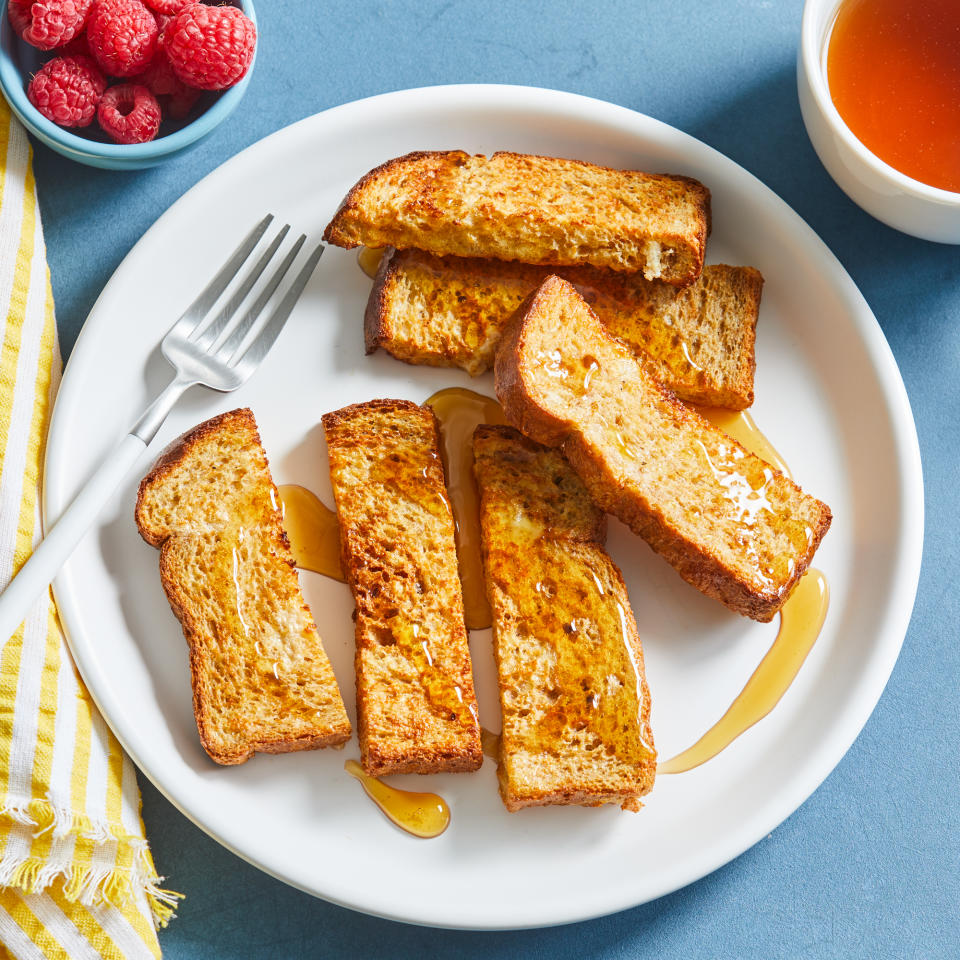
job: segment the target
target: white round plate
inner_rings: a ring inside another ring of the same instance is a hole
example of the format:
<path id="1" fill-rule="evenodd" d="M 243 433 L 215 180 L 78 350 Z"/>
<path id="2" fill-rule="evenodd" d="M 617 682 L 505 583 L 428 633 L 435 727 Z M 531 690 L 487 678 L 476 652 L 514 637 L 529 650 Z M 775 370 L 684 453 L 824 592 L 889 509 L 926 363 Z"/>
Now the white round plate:
<path id="1" fill-rule="evenodd" d="M 621 107 L 565 93 L 518 87 L 456 86 L 393 93 L 332 109 L 280 131 L 244 151 L 200 182 L 159 219 L 125 259 L 95 305 L 70 358 L 49 435 L 45 514 L 54 518 L 170 374 L 156 347 L 163 334 L 250 226 L 268 210 L 317 238 L 351 184 L 387 158 L 418 149 L 508 150 L 578 158 L 618 167 L 693 175 L 713 191 L 713 226 L 708 261 L 756 265 L 766 278 L 758 332 L 755 419 L 784 456 L 803 488 L 831 504 L 835 520 L 814 562 L 829 578 L 833 599 L 824 631 L 793 686 L 773 712 L 712 761 L 687 774 L 661 777 L 640 814 L 612 808 L 542 808 L 508 815 L 499 800 L 493 762 L 474 774 L 395 778 L 396 783 L 439 791 L 452 806 L 452 825 L 440 839 L 419 841 L 390 826 L 342 768 L 358 747 L 255 758 L 241 767 L 219 768 L 204 755 L 195 730 L 185 643 L 160 587 L 156 552 L 141 541 L 132 522 L 137 476 L 127 482 L 56 581 L 57 600 L 77 663 L 94 698 L 131 757 L 179 809 L 227 847 L 272 875 L 323 898 L 384 917 L 461 928 L 514 928 L 581 920 L 646 902 L 703 876 L 753 845 L 801 804 L 847 751 L 881 694 L 903 640 L 916 590 L 922 539 L 922 484 L 916 432 L 900 375 L 875 318 L 847 274 L 815 234 L 775 195 L 732 161 L 675 129 Z M 370 283 L 358 268 L 356 253 L 329 248 L 279 341 L 252 380 L 233 396 L 194 389 L 169 418 L 152 454 L 181 432 L 217 412 L 246 404 L 254 409 L 277 483 L 300 482 L 332 502 L 320 415 L 346 404 L 381 397 L 423 400 L 442 386 L 461 385 L 492 394 L 492 380 L 364 355 L 361 321 Z M 608 549 L 625 576 L 646 651 L 656 742 L 663 759 L 690 745 L 725 711 L 773 640 L 778 624 L 756 625 L 698 594 L 626 529 L 612 521 Z M 353 602 L 346 586 L 306 572 L 301 578 L 353 718 Z M 500 729 L 488 631 L 471 636 L 482 723 Z"/>

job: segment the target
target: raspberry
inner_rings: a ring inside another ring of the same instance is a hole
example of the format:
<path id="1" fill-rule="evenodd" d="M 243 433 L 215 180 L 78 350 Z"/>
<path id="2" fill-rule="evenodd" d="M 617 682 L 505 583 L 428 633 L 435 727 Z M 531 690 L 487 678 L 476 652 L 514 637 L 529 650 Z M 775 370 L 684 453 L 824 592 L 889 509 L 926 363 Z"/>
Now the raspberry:
<path id="1" fill-rule="evenodd" d="M 176 75 L 163 50 L 160 49 L 146 70 L 134 78 L 133 82 L 147 87 L 158 99 L 168 97 L 167 106 L 169 115 L 180 120 L 187 115 L 201 92 L 184 84 Z"/>
<path id="2" fill-rule="evenodd" d="M 10 0 L 8 8 L 9 17 L 15 31 L 28 43 L 42 50 L 48 50 L 65 44 L 82 31 L 94 0 Z"/>
<path id="3" fill-rule="evenodd" d="M 155 17 L 140 0 L 96 0 L 87 25 L 87 37 L 91 52 L 104 71 L 112 76 L 123 77 L 133 76 L 146 68 L 156 53 L 159 31 Z"/>
<path id="4" fill-rule="evenodd" d="M 56 49 L 56 53 L 60 56 L 74 56 L 81 55 L 92 58 L 87 40 L 86 32 L 82 32 L 65 44 Z"/>
<path id="5" fill-rule="evenodd" d="M 56 57 L 45 64 L 32 79 L 28 87 L 28 98 L 41 114 L 59 125 L 69 127 L 82 127 L 90 124 L 106 87 L 106 81 L 94 62 L 87 56 Z"/>
<path id="6" fill-rule="evenodd" d="M 32 0 L 10 0 L 8 7 L 8 14 L 10 22 L 16 34 L 22 38 L 24 33 L 30 26 L 32 18 L 31 7 L 32 9 Z"/>
<path id="7" fill-rule="evenodd" d="M 134 77 L 131 82 L 145 86 L 156 96 L 168 95 L 182 90 L 185 86 L 174 73 L 173 69 L 165 55 L 161 49 L 155 56 L 145 70 Z"/>
<path id="8" fill-rule="evenodd" d="M 161 111 L 157 100 L 147 87 L 138 84 L 124 83 L 109 88 L 104 94 L 97 109 L 97 118 L 102 129 L 117 143 L 128 144 L 148 142 L 156 137 L 161 121 Z"/>
<path id="9" fill-rule="evenodd" d="M 195 0 L 146 0 L 147 5 L 156 13 L 171 16 L 177 13 L 189 3 L 195 2 Z"/>
<path id="10" fill-rule="evenodd" d="M 157 13 L 154 14 L 158 25 L 158 50 L 163 49 L 164 43 L 164 33 L 167 26 L 173 19 L 174 16 Z"/>
<path id="11" fill-rule="evenodd" d="M 252 61 L 256 42 L 256 30 L 254 24 L 239 9 L 229 6 L 210 6 L 200 3 L 192 3 L 179 12 L 165 30 L 164 48 L 177 75 L 189 86 L 209 90 L 219 90 L 232 86 L 245 75 Z"/>
<path id="12" fill-rule="evenodd" d="M 200 96 L 202 91 L 182 85 L 182 92 L 171 94 L 168 101 L 168 111 L 170 116 L 175 119 L 183 119 L 187 116 Z"/>

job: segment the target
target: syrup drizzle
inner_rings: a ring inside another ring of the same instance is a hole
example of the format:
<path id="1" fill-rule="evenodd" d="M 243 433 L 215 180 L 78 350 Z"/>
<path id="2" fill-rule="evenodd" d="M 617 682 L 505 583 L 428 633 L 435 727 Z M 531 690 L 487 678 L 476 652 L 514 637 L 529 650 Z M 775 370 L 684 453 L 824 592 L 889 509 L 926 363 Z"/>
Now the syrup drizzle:
<path id="1" fill-rule="evenodd" d="M 829 587 L 823 572 L 811 569 L 801 579 L 794 593 L 781 610 L 780 625 L 776 640 L 747 684 L 721 719 L 690 748 L 658 766 L 658 773 L 667 774 L 685 772 L 709 760 L 772 710 L 792 683 L 821 630 L 829 604 Z M 690 405 L 695 411 L 786 476 L 792 477 L 791 471 L 782 457 L 760 430 L 748 412 Z"/>
<path id="2" fill-rule="evenodd" d="M 462 584 L 466 627 L 472 631 L 491 627 L 492 617 L 486 597 L 480 542 L 479 515 L 479 499 L 473 472 L 472 436 L 477 424 L 506 424 L 502 408 L 494 399 L 464 388 L 445 388 L 432 395 L 425 403 L 434 409 L 441 428 L 441 453 L 447 480 L 447 487 L 453 511 L 460 577 Z"/>
<path id="3" fill-rule="evenodd" d="M 441 717 L 457 718 L 457 722 L 467 727 L 478 724 L 475 705 L 464 702 L 462 688 L 455 684 L 451 687 L 451 678 L 440 667 L 435 666 L 428 636 L 422 632 L 419 624 L 407 624 L 396 618 L 389 627 L 393 640 L 407 662 L 414 664 L 420 685 L 431 708 Z"/>
<path id="4" fill-rule="evenodd" d="M 746 411 L 737 411 L 721 408 L 708 408 L 691 405 L 694 410 L 767 464 L 758 472 L 756 465 L 752 466 L 739 448 L 732 446 L 720 446 L 722 457 L 714 464 L 704 450 L 707 462 L 724 491 L 742 528 L 741 542 L 750 558 L 754 561 L 754 580 L 758 586 L 767 586 L 775 572 L 773 567 L 762 564 L 752 539 L 752 532 L 762 511 L 771 509 L 766 493 L 777 471 L 792 479 L 791 471 L 783 458 L 757 426 L 751 415 Z M 791 539 L 801 535 L 799 530 L 794 530 Z M 792 565 L 786 573 L 792 573 Z"/>
<path id="5" fill-rule="evenodd" d="M 780 627 L 775 641 L 746 685 L 720 720 L 691 747 L 669 760 L 658 765 L 657 774 L 673 774 L 688 771 L 711 759 L 740 735 L 772 711 L 792 683 L 821 630 L 829 604 L 829 589 L 825 576 L 818 570 L 810 569 L 801 579 L 794 592 L 780 612 Z"/>
<path id="6" fill-rule="evenodd" d="M 708 421 L 744 446 L 748 450 L 788 477 L 793 477 L 785 461 L 758 427 L 748 411 L 738 411 L 722 408 L 711 408 L 690 404 L 689 406 Z"/>
<path id="7" fill-rule="evenodd" d="M 278 488 L 282 504 L 284 524 L 298 568 L 310 570 L 339 581 L 347 582 L 341 567 L 339 526 L 336 512 L 327 507 L 316 495 L 306 488 L 295 484 L 286 484 Z"/>
<path id="8" fill-rule="evenodd" d="M 605 586 L 606 573 L 586 564 L 572 564 L 563 571 L 562 585 L 552 576 L 562 566 L 564 550 L 552 536 L 520 536 L 515 537 L 510 547 L 524 559 L 524 574 L 541 598 L 524 621 L 523 628 L 545 648 L 553 648 L 542 657 L 549 662 L 551 688 L 546 702 L 539 706 L 537 722 L 512 731 L 512 741 L 531 754 L 549 753 L 571 735 L 581 738 L 587 750 L 597 750 L 633 768 L 656 757 L 653 745 L 647 742 L 644 714 L 648 696 L 633 646 L 633 628 L 625 608 Z M 513 683 L 528 679 L 519 673 L 513 674 Z"/>
<path id="9" fill-rule="evenodd" d="M 775 642 L 743 690 L 719 722 L 687 750 L 658 766 L 658 774 L 683 773 L 709 760 L 774 708 L 791 684 L 819 634 L 828 608 L 829 588 L 823 573 L 810 569 L 780 613 L 781 623 Z M 445 388 L 428 399 L 441 424 L 441 451 L 455 523 L 467 629 L 489 628 L 492 618 L 486 599 L 480 550 L 478 496 L 472 470 L 472 433 L 479 423 L 506 423 L 500 404 L 490 398 L 465 388 Z M 284 514 L 284 522 L 298 566 L 344 582 L 341 566 L 337 514 L 304 487 L 292 484 L 279 487 Z M 360 781 L 367 793 L 394 824 L 419 837 L 437 837 L 449 824 L 449 807 L 437 794 L 401 791 L 365 774 L 355 761 L 346 761 L 345 770 Z M 776 469 L 791 477 L 789 467 L 747 412 L 694 406 L 696 411 Z M 500 736 L 482 728 L 483 753 L 498 761 Z M 359 257 L 362 268 L 373 276 L 383 251 L 364 248 Z"/>
<path id="10" fill-rule="evenodd" d="M 358 780 L 367 794 L 391 822 L 408 833 L 419 838 L 430 839 L 441 835 L 450 824 L 450 811 L 445 799 L 433 793 L 408 791 L 388 786 L 380 780 L 367 774 L 356 760 L 350 759 L 344 763 L 344 770 L 351 776 Z"/>
<path id="11" fill-rule="evenodd" d="M 380 248 L 362 247 L 359 252 L 357 258 L 359 266 L 364 273 L 371 278 L 375 277 L 382 259 L 385 248 Z"/>

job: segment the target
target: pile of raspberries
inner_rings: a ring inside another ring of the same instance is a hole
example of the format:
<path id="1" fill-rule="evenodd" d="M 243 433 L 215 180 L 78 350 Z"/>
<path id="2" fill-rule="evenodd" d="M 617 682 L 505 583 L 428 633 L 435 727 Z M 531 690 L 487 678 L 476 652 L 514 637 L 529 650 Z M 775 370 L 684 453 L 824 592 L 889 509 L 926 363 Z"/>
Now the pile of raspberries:
<path id="1" fill-rule="evenodd" d="M 213 6 L 190 0 L 9 0 L 8 11 L 13 28 L 23 40 L 42 50 L 55 50 L 58 55 L 44 64 L 30 82 L 27 91 L 31 103 L 48 119 L 64 127 L 87 127 L 96 115 L 99 126 L 118 144 L 142 143 L 156 138 L 164 114 L 178 120 L 186 117 L 203 90 L 222 90 L 236 84 L 248 71 L 256 44 L 256 27 L 238 8 L 230 6 Z M 114 77 L 121 81 L 107 86 Z"/>

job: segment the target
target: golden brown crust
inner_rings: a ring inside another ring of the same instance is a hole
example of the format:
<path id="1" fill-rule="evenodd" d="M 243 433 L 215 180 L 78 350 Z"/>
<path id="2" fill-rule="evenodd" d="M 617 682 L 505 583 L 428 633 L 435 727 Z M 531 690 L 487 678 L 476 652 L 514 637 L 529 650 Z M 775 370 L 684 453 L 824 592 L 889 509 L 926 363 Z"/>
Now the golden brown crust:
<path id="1" fill-rule="evenodd" d="M 623 520 L 676 568 L 684 579 L 737 612 L 767 622 L 778 612 L 807 568 L 831 521 L 831 510 L 687 408 L 647 374 L 605 330 L 573 287 L 559 278 L 551 277 L 526 301 L 504 333 L 496 360 L 496 391 L 509 421 L 537 441 L 561 448 L 599 506 Z M 569 370 L 573 382 L 583 358 L 599 363 L 589 391 L 557 386 L 566 377 L 554 378 L 549 388 L 538 375 L 537 355 L 543 355 L 547 340 L 557 352 L 557 371 Z"/>
<path id="2" fill-rule="evenodd" d="M 397 271 L 391 266 L 396 250 L 389 247 L 382 255 L 365 309 L 364 318 L 364 329 L 365 351 L 368 355 L 373 353 L 389 339 L 390 333 L 386 320 L 389 310 L 389 304 Z"/>
<path id="3" fill-rule="evenodd" d="M 372 774 L 477 770 L 483 759 L 454 539 L 453 519 L 446 491 L 434 411 L 403 400 L 376 400 L 324 414 L 332 481 L 340 523 L 342 564 L 356 602 L 356 665 L 358 724 L 362 766 Z"/>
<path id="4" fill-rule="evenodd" d="M 651 374 L 683 400 L 700 405 L 744 409 L 753 402 L 755 332 L 763 281 L 757 269 L 718 264 L 706 266 L 698 280 L 682 289 L 643 277 L 585 266 L 556 269 L 556 274 L 573 283 L 607 328 L 643 360 Z M 410 363 L 462 368 L 475 377 L 492 368 L 501 333 L 523 298 L 543 281 L 554 268 L 478 258 L 439 257 L 416 250 L 387 250 L 382 259 L 365 310 L 365 341 L 368 354 L 381 346 L 397 359 Z"/>
<path id="5" fill-rule="evenodd" d="M 194 711 L 202 746 L 215 762 L 227 765 L 242 763 L 256 752 L 278 753 L 341 744 L 350 737 L 350 725 L 313 619 L 302 597 L 286 534 L 281 525 L 276 493 L 252 412 L 247 408 L 226 412 L 195 427 L 168 446 L 139 486 L 135 517 L 141 537 L 160 550 L 160 581 L 188 642 Z M 233 549 L 234 565 L 241 554 L 247 561 L 228 578 L 221 568 L 222 544 Z M 263 654 L 271 654 L 266 683 L 256 682 Z M 233 518 L 243 517 L 245 532 L 234 540 Z M 259 605 L 257 597 L 268 591 L 272 603 Z"/>
<path id="6" fill-rule="evenodd" d="M 544 445 L 552 447 L 559 446 L 563 442 L 568 428 L 565 420 L 540 406 L 528 392 L 521 373 L 520 360 L 524 353 L 527 332 L 529 328 L 526 321 L 537 298 L 541 296 L 546 286 L 558 278 L 551 276 L 545 280 L 541 286 L 531 292 L 518 309 L 503 333 L 495 362 L 495 393 L 509 421 L 525 435 Z"/>
<path id="7" fill-rule="evenodd" d="M 481 501 L 481 529 L 488 598 L 494 615 L 494 644 L 503 719 L 498 774 L 502 797 L 508 810 L 551 804 L 619 804 L 625 809 L 639 809 L 639 799 L 653 788 L 657 760 L 650 725 L 650 698 L 644 672 L 642 647 L 622 576 L 603 549 L 605 518 L 560 453 L 530 440 L 511 427 L 481 425 L 474 434 L 475 469 Z"/>
<path id="8" fill-rule="evenodd" d="M 143 539 L 152 546 L 160 548 L 169 536 L 168 530 L 153 527 L 144 514 L 144 502 L 148 488 L 161 484 L 165 477 L 173 473 L 177 466 L 208 437 L 216 434 L 221 430 L 254 430 L 259 443 L 259 434 L 251 408 L 238 408 L 223 413 L 201 423 L 174 440 L 161 452 L 150 471 L 144 476 L 139 485 L 135 513 L 138 531 Z"/>
<path id="9" fill-rule="evenodd" d="M 689 177 L 616 170 L 581 161 L 499 151 L 488 157 L 450 152 L 418 152 L 390 160 L 368 173 L 350 190 L 323 234 L 326 241 L 349 248 L 362 244 L 377 247 L 418 248 L 438 253 L 564 266 L 586 263 L 615 270 L 638 271 L 676 285 L 691 283 L 701 272 L 709 222 L 709 190 Z"/>
<path id="10" fill-rule="evenodd" d="M 458 156 L 465 158 L 470 156 L 462 151 L 412 151 L 402 156 L 390 159 L 372 169 L 361 177 L 359 181 L 348 191 L 331 220 L 326 227 L 322 239 L 326 242 L 348 249 L 353 249 L 363 244 L 351 238 L 344 230 L 344 222 L 350 214 L 357 214 L 360 209 L 360 202 L 367 187 L 385 175 L 390 173 L 404 165 L 423 159 L 443 157 L 450 162 L 454 162 Z"/>

